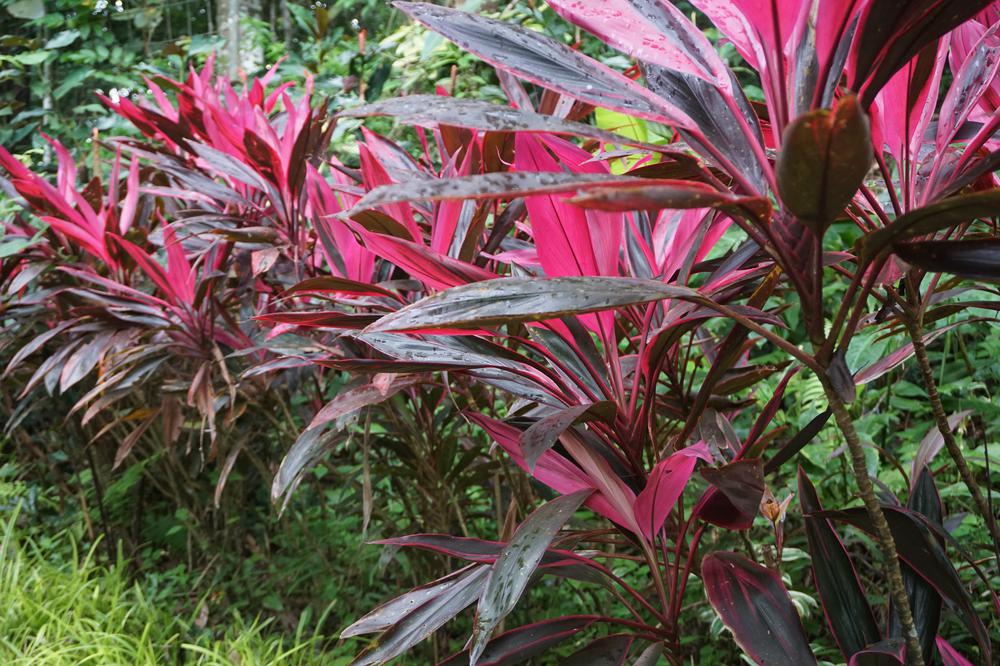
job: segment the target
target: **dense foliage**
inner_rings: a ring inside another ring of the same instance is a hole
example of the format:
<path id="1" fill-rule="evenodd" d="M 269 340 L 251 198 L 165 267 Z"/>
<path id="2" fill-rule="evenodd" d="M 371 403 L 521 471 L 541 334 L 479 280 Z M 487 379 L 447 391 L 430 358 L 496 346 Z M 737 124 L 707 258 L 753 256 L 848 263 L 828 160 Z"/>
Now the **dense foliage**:
<path id="1" fill-rule="evenodd" d="M 395 8 L 493 67 L 450 72 L 433 93 L 393 96 L 389 41 L 366 85 L 334 95 L 320 57 L 329 21 L 314 12 L 316 44 L 240 83 L 223 73 L 215 54 L 171 54 L 173 71 L 148 71 L 140 95 L 97 95 L 123 134 L 77 154 L 46 134 L 37 156 L 53 155 L 52 177 L 0 147 L 10 210 L 0 242 L 6 430 L 15 475 L 63 486 L 85 468 L 107 545 L 120 538 L 140 561 L 154 545 L 202 553 L 242 553 L 253 565 L 244 579 L 280 581 L 253 609 L 318 611 L 312 566 L 370 592 L 382 568 L 395 570 L 389 587 L 417 586 L 357 618 L 360 608 L 333 608 L 342 639 L 378 634 L 352 663 L 381 664 L 412 651 L 441 663 L 499 664 L 561 656 L 573 663 L 733 662 L 739 654 L 756 663 L 990 663 L 1000 607 L 1000 541 L 988 444 L 997 432 L 995 336 L 1000 98 L 1000 3 L 987 1 L 793 0 L 765 3 L 696 0 L 681 8 L 660 0 L 550 1 L 546 10 L 514 9 L 499 17 L 422 3 L 398 2 Z M 300 560 L 284 552 L 337 551 L 331 529 L 378 536 L 385 554 Z M 175 512 L 166 526 L 144 516 L 145 501 Z M 281 511 L 256 538 L 269 500 Z"/>

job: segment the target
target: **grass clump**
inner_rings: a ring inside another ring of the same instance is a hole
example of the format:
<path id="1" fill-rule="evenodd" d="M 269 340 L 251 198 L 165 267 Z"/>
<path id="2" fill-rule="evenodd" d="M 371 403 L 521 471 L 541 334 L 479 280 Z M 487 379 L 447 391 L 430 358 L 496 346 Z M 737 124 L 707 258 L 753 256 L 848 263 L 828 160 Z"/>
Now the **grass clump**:
<path id="1" fill-rule="evenodd" d="M 184 618 L 171 610 L 169 601 L 150 598 L 139 585 L 129 580 L 123 560 L 106 567 L 95 560 L 95 547 L 82 553 L 67 534 L 37 542 L 18 533 L 15 512 L 2 524 L 3 536 L 0 545 L 0 663 L 8 665 L 119 665 L 173 664 L 196 665 L 277 664 L 293 666 L 346 663 L 345 659 L 323 651 L 321 636 L 300 630 L 292 641 L 269 631 L 270 622 L 248 621 L 234 614 L 224 626 L 206 626 L 192 618 Z"/>

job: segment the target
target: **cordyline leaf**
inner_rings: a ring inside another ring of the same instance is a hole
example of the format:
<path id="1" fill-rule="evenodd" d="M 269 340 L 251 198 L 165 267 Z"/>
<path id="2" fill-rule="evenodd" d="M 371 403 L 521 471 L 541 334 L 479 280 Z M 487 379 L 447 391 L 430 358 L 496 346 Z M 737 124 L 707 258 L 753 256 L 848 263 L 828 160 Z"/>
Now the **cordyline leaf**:
<path id="1" fill-rule="evenodd" d="M 751 520 L 757 514 L 764 490 L 763 469 L 762 462 L 758 459 L 741 459 L 716 468 L 706 467 L 701 468 L 701 475 L 728 499 L 734 509 Z"/>
<path id="2" fill-rule="evenodd" d="M 853 79 L 848 83 L 851 90 L 861 90 L 862 105 L 867 108 L 880 90 L 894 74 L 927 45 L 942 37 L 990 4 L 991 0 L 965 0 L 958 2 L 947 0 L 874 0 L 868 6 L 859 23 L 858 34 L 852 49 L 855 62 Z"/>
<path id="3" fill-rule="evenodd" d="M 979 644 L 986 662 L 990 663 L 991 649 L 989 635 L 952 563 L 940 545 L 930 534 L 928 529 L 906 509 L 894 506 L 883 506 L 883 511 L 897 546 L 899 555 L 903 562 L 930 584 L 952 605 L 959 610 L 962 619 Z M 822 511 L 813 515 L 820 517 L 846 522 L 871 534 L 876 532 L 863 507 L 838 511 Z"/>
<path id="4" fill-rule="evenodd" d="M 601 478 L 602 472 L 593 465 L 586 471 L 553 450 L 544 453 L 537 463 L 532 477 L 563 495 L 581 490 L 599 488 L 600 492 L 593 495 L 587 500 L 586 505 L 601 515 L 623 526 L 628 526 L 635 521 L 630 519 L 634 496 L 626 502 L 622 500 L 623 492 L 615 496 L 612 480 Z M 527 466 L 521 453 L 519 442 L 521 433 L 515 427 L 477 413 L 468 413 L 469 420 L 483 428 L 510 456 L 517 465 L 527 472 Z M 597 472 L 598 476 L 591 475 L 591 471 Z"/>
<path id="5" fill-rule="evenodd" d="M 921 470 L 929 466 L 931 462 L 944 445 L 944 438 L 938 427 L 935 425 L 930 427 L 920 444 L 912 464 L 910 478 L 916 480 Z M 962 421 L 971 414 L 973 410 L 964 410 L 948 416 L 947 420 L 950 431 L 954 431 Z M 939 517 L 936 522 L 941 522 Z"/>
<path id="6" fill-rule="evenodd" d="M 484 651 L 491 632 L 514 607 L 527 587 L 529 581 L 556 534 L 593 491 L 588 489 L 557 498 L 536 509 L 519 527 L 492 567 L 481 596 L 477 610 L 475 626 L 470 648 L 470 666 L 475 666 Z"/>
<path id="7" fill-rule="evenodd" d="M 479 570 L 485 573 L 486 567 L 478 566 L 469 566 L 426 584 L 415 588 L 379 606 L 357 620 L 340 633 L 341 639 L 385 631 L 406 617 L 410 612 L 452 588 L 471 572 Z"/>
<path id="8" fill-rule="evenodd" d="M 854 378 L 855 384 L 859 386 L 877 379 L 900 365 L 913 356 L 914 348 L 912 343 L 908 343 L 895 351 L 859 371 Z M 922 340 L 926 346 L 949 330 L 964 322 L 958 322 L 924 333 Z"/>
<path id="9" fill-rule="evenodd" d="M 594 420 L 599 420 L 610 423 L 614 418 L 616 406 L 612 401 L 599 401 L 601 402 L 577 405 L 554 413 L 541 419 L 528 428 L 521 437 L 521 448 L 530 471 L 533 471 L 538 458 L 554 444 L 566 429 L 574 424 Z"/>
<path id="10" fill-rule="evenodd" d="M 261 314 L 253 317 L 254 320 L 271 323 L 280 323 L 306 327 L 332 328 L 339 329 L 360 329 L 378 320 L 379 315 L 360 314 L 338 311 L 294 311 L 286 312 Z"/>
<path id="11" fill-rule="evenodd" d="M 798 493 L 803 512 L 806 516 L 805 525 L 815 582 L 829 626 L 842 653 L 847 658 L 881 639 L 881 633 L 849 555 L 841 539 L 828 520 L 813 517 L 809 514 L 822 510 L 815 488 L 800 466 L 798 472 Z"/>
<path id="12" fill-rule="evenodd" d="M 561 663 L 565 666 L 576 664 L 585 664 L 589 666 L 624 666 L 630 649 L 635 640 L 634 636 L 626 634 L 614 634 L 593 640 L 588 645 L 574 653 L 566 660 Z"/>
<path id="13" fill-rule="evenodd" d="M 960 224 L 978 219 L 1000 216 L 1000 188 L 954 196 L 908 212 L 894 220 L 892 224 L 868 234 L 861 239 L 861 252 L 864 258 L 870 259 L 876 256 L 888 246 L 910 238 L 952 228 Z"/>
<path id="14" fill-rule="evenodd" d="M 1000 279 L 1000 240 L 919 241 L 893 244 L 893 252 L 908 263 L 927 271 L 936 272 L 945 272 L 969 279 Z M 999 209 L 994 214 L 1000 215 Z"/>
<path id="15" fill-rule="evenodd" d="M 728 70 L 702 31 L 694 26 L 684 14 L 671 4 L 654 0 L 607 0 L 597 3 L 584 3 L 567 0 L 552 0 L 549 4 L 560 16 L 593 34 L 611 46 L 644 62 L 691 74 L 719 87 L 732 85 Z"/>
<path id="16" fill-rule="evenodd" d="M 375 285 L 333 276 L 324 276 L 307 279 L 297 283 L 283 292 L 286 295 L 304 292 L 331 292 L 339 294 L 357 296 L 382 296 L 399 300 L 398 294 Z"/>
<path id="17" fill-rule="evenodd" d="M 943 666 L 973 666 L 972 662 L 967 659 L 947 642 L 943 637 L 939 636 L 936 639 L 936 645 L 942 661 Z"/>
<path id="18" fill-rule="evenodd" d="M 478 661 L 479 666 L 511 666 L 524 663 L 552 647 L 572 637 L 596 623 L 605 619 L 599 616 L 583 615 L 572 615 L 542 621 L 522 626 L 499 635 L 487 644 Z M 437 666 L 469 666 L 469 651 L 461 651 Z"/>
<path id="19" fill-rule="evenodd" d="M 765 463 L 764 470 L 765 474 L 769 474 L 779 469 L 781 465 L 793 457 L 813 439 L 818 435 L 828 421 L 832 414 L 832 410 L 826 409 L 815 417 L 805 426 L 791 438 Z"/>
<path id="20" fill-rule="evenodd" d="M 935 589 L 908 566 L 903 565 L 903 580 L 912 613 L 914 623 L 920 642 L 925 662 L 930 663 L 933 654 L 934 640 L 939 627 L 942 605 L 942 599 Z M 922 466 L 912 480 L 912 486 L 907 506 L 911 510 L 923 515 L 934 524 L 941 524 L 943 520 L 943 507 L 931 474 L 927 468 Z M 889 635 L 900 639 L 903 633 L 895 610 L 891 613 Z"/>
<path id="21" fill-rule="evenodd" d="M 401 122 L 422 126 L 436 127 L 442 125 L 497 132 L 530 132 L 580 136 L 598 140 L 604 143 L 626 145 L 645 145 L 625 136 L 602 130 L 591 125 L 565 120 L 552 116 L 471 99 L 465 99 L 436 95 L 412 95 L 386 99 L 343 111 L 337 115 L 353 117 L 390 116 Z"/>
<path id="22" fill-rule="evenodd" d="M 738 553 L 721 551 L 706 556 L 702 561 L 701 572 L 709 601 L 745 653 L 757 664 L 772 666 L 817 664 L 810 648 L 799 617 L 777 573 L 753 562 Z"/>
<path id="23" fill-rule="evenodd" d="M 638 182 L 633 181 L 617 187 L 596 187 L 570 199 L 571 203 L 587 208 L 612 211 L 683 209 L 713 207 L 734 201 L 739 198 L 727 192 L 722 192 L 710 186 L 695 181 L 669 180 Z"/>
<path id="24" fill-rule="evenodd" d="M 490 570 L 486 565 L 477 565 L 468 569 L 419 606 L 416 600 L 407 599 L 405 604 L 397 604 L 402 598 L 393 601 L 374 612 L 385 611 L 387 606 L 391 606 L 389 615 L 402 615 L 401 619 L 394 621 L 389 629 L 371 649 L 361 654 L 352 662 L 351 666 L 369 666 L 385 663 L 400 655 L 435 631 L 472 603 L 480 594 Z M 369 613 L 360 623 L 373 615 Z M 376 617 L 373 624 L 381 624 Z M 354 624 L 344 632 L 352 631 Z"/>
<path id="25" fill-rule="evenodd" d="M 723 156 L 726 160 L 719 165 L 734 175 L 742 174 L 753 192 L 765 192 L 761 157 L 763 140 L 757 116 L 742 90 L 733 84 L 724 90 L 692 74 L 648 64 L 643 69 L 648 87 L 662 98 L 668 99 L 690 119 L 698 131 L 686 131 L 682 127 L 679 134 L 701 155 Z"/>
<path id="26" fill-rule="evenodd" d="M 407 386 L 411 385 L 416 381 L 411 377 L 401 377 L 387 386 L 379 386 L 373 383 L 364 384 L 341 392 L 329 402 L 317 413 L 309 427 L 301 433 L 283 459 L 272 483 L 271 492 L 272 501 L 276 501 L 293 487 L 303 472 L 316 461 L 343 426 L 347 419 L 364 407 L 382 402 Z"/>
<path id="27" fill-rule="evenodd" d="M 512 73 L 518 77 L 584 102 L 634 116 L 678 126 L 691 126 L 691 120 L 667 102 L 621 74 L 594 60 L 562 44 L 526 28 L 443 7 L 423 3 L 395 2 L 395 6 L 416 20 L 499 69 Z"/>
<path id="28" fill-rule="evenodd" d="M 840 98 L 832 110 L 819 109 L 800 116 L 786 128 L 777 164 L 777 183 L 781 198 L 786 207 L 820 236 L 833 220 L 841 214 L 859 188 L 872 163 L 873 151 L 868 120 L 855 95 Z"/>
<path id="29" fill-rule="evenodd" d="M 437 289 L 443 289 L 473 282 L 495 278 L 496 274 L 473 264 L 455 259 L 434 251 L 420 243 L 362 229 L 356 229 L 368 250 L 397 266 L 425 284 Z"/>
<path id="30" fill-rule="evenodd" d="M 896 639 L 884 639 L 867 646 L 862 650 L 850 656 L 847 666 L 904 666 L 906 647 L 905 643 Z"/>
<path id="31" fill-rule="evenodd" d="M 493 564 L 507 545 L 502 542 L 463 537 L 459 537 L 443 534 L 414 534 L 371 542 L 376 544 L 403 547 L 412 547 L 435 552 L 471 562 Z M 582 558 L 570 551 L 555 549 L 547 549 L 539 563 L 544 566 L 559 566 L 579 562 Z"/>
<path id="32" fill-rule="evenodd" d="M 645 538 L 651 543 L 660 530 L 691 477 L 698 459 L 705 461 L 712 461 L 705 442 L 700 442 L 677 451 L 657 464 L 649 476 L 645 487 L 636 498 L 634 509 L 636 520 Z"/>
<path id="33" fill-rule="evenodd" d="M 356 211 L 389 204 L 415 200 L 494 199 L 526 195 L 577 191 L 591 187 L 606 186 L 631 185 L 643 181 L 631 176 L 620 176 L 597 173 L 578 173 L 532 172 L 519 171 L 481 174 L 451 178 L 412 179 L 403 183 L 379 186 L 367 193 L 349 214 L 354 216 Z"/>
<path id="34" fill-rule="evenodd" d="M 700 296 L 692 289 L 651 280 L 610 277 L 564 277 L 560 278 L 502 278 L 456 287 L 428 297 L 387 315 L 367 328 L 366 332 L 416 331 L 452 328 L 476 328 L 517 322 L 540 321 L 566 316 L 612 309 L 670 298 L 694 298 Z"/>

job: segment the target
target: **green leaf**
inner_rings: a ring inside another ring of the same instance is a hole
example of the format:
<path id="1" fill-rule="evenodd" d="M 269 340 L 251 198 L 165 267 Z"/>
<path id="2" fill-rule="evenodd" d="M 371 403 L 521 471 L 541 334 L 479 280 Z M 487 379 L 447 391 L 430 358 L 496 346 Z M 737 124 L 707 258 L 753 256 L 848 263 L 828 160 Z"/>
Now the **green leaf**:
<path id="1" fill-rule="evenodd" d="M 62 48 L 71 44 L 81 35 L 78 30 L 66 30 L 58 33 L 46 42 L 44 49 L 55 49 Z"/>
<path id="2" fill-rule="evenodd" d="M 787 208 L 820 236 L 833 220 L 840 215 L 860 186 L 872 163 L 873 153 L 868 120 L 856 97 L 848 96 L 839 100 L 832 110 L 819 109 L 800 116 L 784 131 L 782 148 L 777 164 L 777 183 L 781 198 Z"/>
<path id="3" fill-rule="evenodd" d="M 45 14 L 45 8 L 43 0 L 19 0 L 7 5 L 7 11 L 16 18 L 31 20 L 42 18 Z"/>
<path id="4" fill-rule="evenodd" d="M 20 64 L 30 66 L 40 64 L 46 60 L 51 53 L 50 51 L 38 50 L 13 56 L 13 59 Z"/>
<path id="5" fill-rule="evenodd" d="M 93 73 L 92 69 L 88 67 L 81 67 L 70 71 L 61 81 L 53 92 L 54 98 L 58 100 L 65 96 L 67 93 L 77 87 Z"/>

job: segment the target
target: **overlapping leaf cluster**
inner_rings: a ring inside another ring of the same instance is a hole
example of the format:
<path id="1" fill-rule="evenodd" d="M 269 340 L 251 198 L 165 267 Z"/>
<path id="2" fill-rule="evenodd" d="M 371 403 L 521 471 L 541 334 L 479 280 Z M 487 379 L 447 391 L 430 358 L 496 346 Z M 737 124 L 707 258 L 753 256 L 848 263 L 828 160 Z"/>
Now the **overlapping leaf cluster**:
<path id="1" fill-rule="evenodd" d="M 602 629 L 573 659 L 622 663 L 681 662 L 684 597 L 695 577 L 741 648 L 757 663 L 815 663 L 816 659 L 779 573 L 787 502 L 778 503 L 766 486 L 833 417 L 846 445 L 862 506 L 825 510 L 805 472 L 797 480 L 817 589 L 838 647 L 852 664 L 872 655 L 914 663 L 963 660 L 937 633 L 943 604 L 957 610 L 985 663 L 992 655 L 988 632 L 956 570 L 929 461 L 945 445 L 998 544 L 995 519 L 955 445 L 939 399 L 933 409 L 942 442 L 920 451 L 906 501 L 875 492 L 850 406 L 859 387 L 915 356 L 933 402 L 937 395 L 924 346 L 942 329 L 926 330 L 966 306 L 951 299 L 970 286 L 960 279 L 995 278 L 1000 191 L 996 180 L 1000 44 L 997 2 L 852 0 L 692 1 L 758 75 L 763 101 L 750 99 L 702 31 L 673 4 L 657 0 L 551 1 L 555 12 L 638 61 L 626 76 L 534 31 L 435 5 L 398 3 L 410 16 L 495 66 L 510 107 L 439 96 L 389 99 L 343 113 L 352 116 L 388 115 L 416 127 L 416 153 L 365 130 L 354 168 L 326 156 L 327 110 L 256 81 L 240 94 L 207 71 L 170 84 L 177 106 L 151 81 L 155 104 L 116 106 L 150 141 L 118 143 L 133 159 L 124 179 L 119 159 L 106 189 L 96 180 L 79 194 L 68 155 L 53 188 L 4 154 L 13 187 L 49 228 L 28 256 L 5 261 L 1 277 L 28 320 L 42 312 L 69 313 L 21 349 L 17 362 L 48 344 L 54 351 L 27 385 L 66 388 L 100 366 L 87 417 L 105 410 L 137 385 L 163 381 L 164 403 L 142 423 L 163 417 L 178 377 L 211 434 L 215 412 L 245 404 L 294 369 L 349 373 L 353 382 L 321 408 L 285 456 L 271 490 L 277 501 L 361 414 L 370 421 L 402 398 L 420 419 L 476 425 L 517 467 L 557 497 L 514 525 L 498 526 L 503 542 L 431 533 L 390 539 L 389 545 L 444 553 L 467 566 L 387 603 L 344 630 L 344 637 L 382 632 L 355 663 L 384 663 L 403 653 L 474 603 L 477 621 L 466 652 L 445 663 L 509 663 L 529 658 L 585 630 Z M 621 613 L 551 618 L 493 635 L 527 589 L 542 574 L 590 582 L 608 588 Z M 891 609 L 876 613 L 835 527 L 842 522 L 874 535 Z M 773 426 L 787 385 L 799 371 L 818 376 L 830 407 L 797 433 Z M 761 565 L 742 553 L 707 550 L 703 535 L 747 530 L 760 513 L 774 525 L 774 554 Z M 848 368 L 846 355 L 857 332 L 872 325 L 909 335 L 909 345 L 866 368 Z M 654 144 L 585 123 L 595 106 L 663 126 L 671 142 Z M 620 554 L 643 565 L 642 584 L 624 581 L 613 569 Z M 458 469 L 487 464 L 488 453 L 467 442 Z M 841 247 L 830 239 L 833 225 L 854 228 L 855 247 Z M 843 282 L 843 299 L 833 305 L 822 297 L 830 282 Z M 587 529 L 565 529 L 580 506 L 589 510 Z M 772 375 L 780 381 L 766 401 L 753 389 Z M 791 301 L 801 313 L 801 332 L 786 314 Z M 18 221 L 9 233 L 33 236 L 33 227 Z"/>

